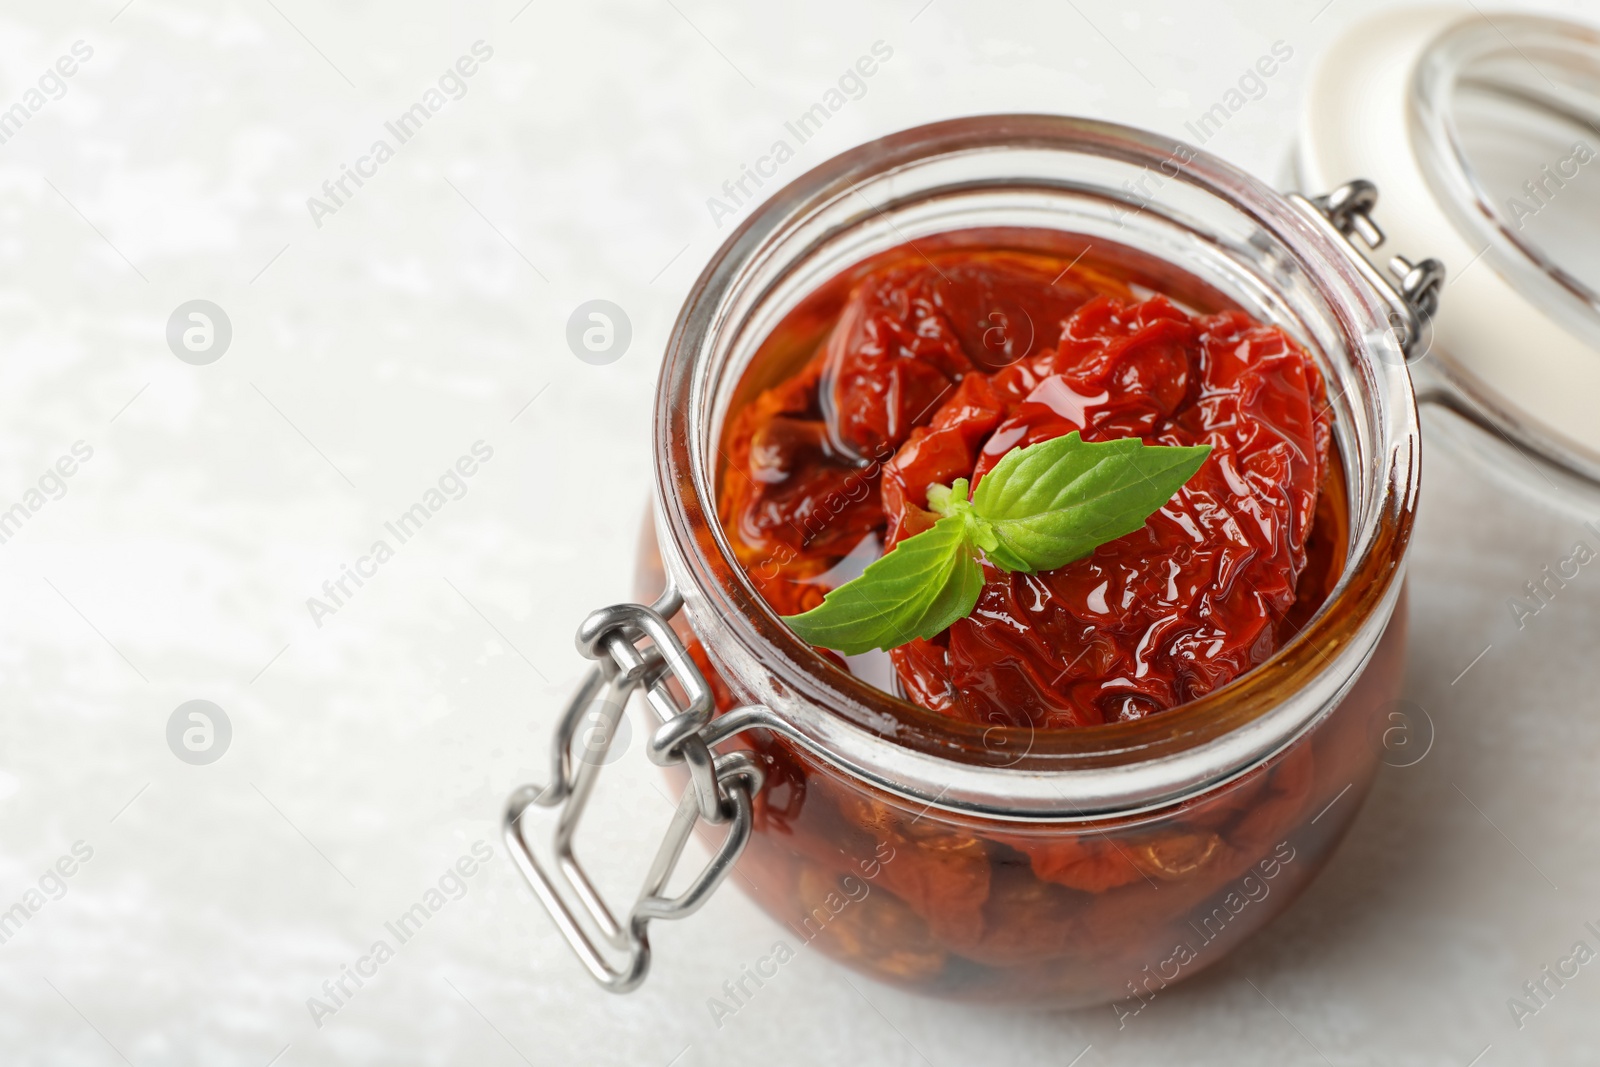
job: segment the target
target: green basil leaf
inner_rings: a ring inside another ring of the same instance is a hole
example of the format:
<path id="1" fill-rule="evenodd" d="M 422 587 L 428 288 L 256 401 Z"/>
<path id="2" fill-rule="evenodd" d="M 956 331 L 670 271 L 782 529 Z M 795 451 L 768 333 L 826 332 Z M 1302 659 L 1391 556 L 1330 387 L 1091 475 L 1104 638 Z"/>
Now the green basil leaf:
<path id="1" fill-rule="evenodd" d="M 784 622 L 806 642 L 854 656 L 873 649 L 889 650 L 918 637 L 933 637 L 973 610 L 983 586 L 982 570 L 968 537 L 969 523 L 960 516 L 942 518 L 930 529 L 899 542 L 892 550 L 868 566 L 861 576 L 829 592 L 821 605 L 803 614 L 784 617 Z"/>
<path id="2" fill-rule="evenodd" d="M 1149 516 L 1162 507 L 1198 470 L 1212 449 L 1207 445 L 1188 447 L 1148 446 L 1136 437 L 1088 444 L 1075 432 L 1008 453 L 980 482 L 970 501 L 979 518 L 992 529 L 998 544 L 985 552 L 991 562 L 1006 570 L 1032 572 L 1052 570 L 1088 555 L 1098 546 L 1141 529 Z"/>
<path id="3" fill-rule="evenodd" d="M 969 499 L 967 479 L 956 479 L 951 486 L 929 486 L 928 507 L 941 517 L 931 529 L 906 539 L 865 569 L 861 576 L 829 592 L 817 609 L 783 619 L 806 642 L 854 656 L 873 649 L 889 650 L 916 638 L 931 638 L 973 611 L 983 587 L 983 571 L 976 554 L 980 548 L 992 564 L 1007 571 L 1049 571 L 1088 555 L 1095 547 L 1137 530 L 1195 474 L 1211 451 L 1210 446 L 1178 447 L 1148 446 L 1136 438 L 1087 443 L 1074 431 L 1066 436 L 1011 451 L 992 469 Z"/>

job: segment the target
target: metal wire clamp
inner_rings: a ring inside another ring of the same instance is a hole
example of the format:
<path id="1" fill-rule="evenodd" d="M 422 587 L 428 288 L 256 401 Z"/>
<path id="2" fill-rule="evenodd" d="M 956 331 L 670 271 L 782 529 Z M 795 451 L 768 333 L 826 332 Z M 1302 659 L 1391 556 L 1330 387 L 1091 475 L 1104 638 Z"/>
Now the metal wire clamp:
<path id="1" fill-rule="evenodd" d="M 579 626 L 578 651 L 596 662 L 570 701 L 556 727 L 552 749 L 552 781 L 548 786 L 522 785 L 510 795 L 504 816 L 503 835 L 512 858 L 580 961 L 602 987 L 621 994 L 635 989 L 647 975 L 651 957 L 647 927 L 652 919 L 683 919 L 698 909 L 725 878 L 750 838 L 754 798 L 764 782 L 760 768 L 744 751 L 714 754 L 702 734 L 714 711 L 711 689 L 667 621 L 681 608 L 681 596 L 670 586 L 653 605 L 622 604 L 595 611 Z M 574 850 L 574 836 L 629 700 L 640 689 L 659 724 L 646 751 L 656 765 L 685 764 L 691 779 L 625 924 L 619 923 L 587 875 Z M 690 835 L 699 821 L 728 825 L 728 832 L 704 869 L 675 898 L 663 895 Z M 552 836 L 553 868 L 539 861 L 529 843 L 526 814 L 534 807 L 559 809 Z M 667 683 L 675 679 L 689 699 L 681 705 Z M 579 726 L 591 719 L 595 725 L 580 738 Z"/>
<path id="2" fill-rule="evenodd" d="M 1390 327 L 1408 363 L 1426 355 L 1428 323 L 1436 312 L 1446 276 L 1445 265 L 1432 257 L 1415 263 L 1400 255 L 1391 257 L 1387 265 L 1391 278 L 1372 265 L 1354 241 L 1358 235 L 1368 250 L 1375 250 L 1385 242 L 1385 236 L 1372 217 L 1378 198 L 1378 188 L 1371 182 L 1360 178 L 1340 185 L 1325 195 L 1309 198 L 1292 192 L 1287 199 L 1318 226 L 1330 231 L 1351 249 L 1353 259 L 1364 278 L 1391 304 Z"/>

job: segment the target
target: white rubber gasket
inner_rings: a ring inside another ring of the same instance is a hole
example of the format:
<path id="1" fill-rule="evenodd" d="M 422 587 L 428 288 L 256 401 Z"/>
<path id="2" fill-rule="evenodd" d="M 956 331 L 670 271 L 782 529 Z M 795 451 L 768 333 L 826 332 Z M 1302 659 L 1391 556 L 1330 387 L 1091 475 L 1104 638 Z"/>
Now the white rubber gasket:
<path id="1" fill-rule="evenodd" d="M 1311 77 L 1303 108 L 1297 155 L 1297 170 L 1304 189 L 1317 194 L 1357 177 L 1373 181 L 1380 191 L 1376 218 L 1388 237 L 1383 253 L 1399 252 L 1415 260 L 1431 256 L 1446 263 L 1447 281 L 1434 322 L 1434 344 L 1423 363 L 1434 362 L 1456 398 L 1517 439 L 1536 438 L 1539 450 L 1584 470 L 1600 470 L 1600 353 L 1523 295 L 1495 269 L 1485 249 L 1472 244 L 1448 218 L 1420 168 L 1409 122 L 1409 103 L 1417 62 L 1440 35 L 1461 21 L 1484 17 L 1470 6 L 1389 10 L 1355 26 L 1325 53 Z"/>

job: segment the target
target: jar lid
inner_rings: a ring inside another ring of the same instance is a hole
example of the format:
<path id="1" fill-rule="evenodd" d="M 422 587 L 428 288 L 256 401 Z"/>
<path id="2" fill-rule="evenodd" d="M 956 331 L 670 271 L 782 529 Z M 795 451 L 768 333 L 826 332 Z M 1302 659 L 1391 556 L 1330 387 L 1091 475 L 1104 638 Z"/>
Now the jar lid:
<path id="1" fill-rule="evenodd" d="M 1449 279 L 1434 318 L 1432 346 L 1415 366 L 1420 398 L 1435 400 L 1511 442 L 1518 449 L 1592 482 L 1600 480 L 1600 422 L 1593 403 L 1600 390 L 1600 31 L 1560 19 L 1450 7 L 1386 11 L 1354 27 L 1322 56 L 1306 98 L 1295 169 L 1303 188 L 1326 188 L 1357 175 L 1373 181 L 1383 195 L 1377 214 L 1397 247 L 1425 249 L 1445 263 Z"/>

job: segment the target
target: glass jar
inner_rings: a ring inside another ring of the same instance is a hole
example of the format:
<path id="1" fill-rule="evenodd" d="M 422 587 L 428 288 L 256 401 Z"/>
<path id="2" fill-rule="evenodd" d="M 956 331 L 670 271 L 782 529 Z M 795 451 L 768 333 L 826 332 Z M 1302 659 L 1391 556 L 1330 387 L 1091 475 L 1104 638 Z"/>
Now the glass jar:
<path id="1" fill-rule="evenodd" d="M 1135 1011 L 1168 984 L 1202 971 L 1283 909 L 1320 869 L 1357 812 L 1380 759 L 1386 711 L 1399 692 L 1405 631 L 1404 564 L 1417 501 L 1420 437 L 1404 351 L 1424 345 L 1423 321 L 1438 280 L 1432 265 L 1403 263 L 1393 287 L 1344 237 L 1367 223 L 1371 195 L 1351 188 L 1318 202 L 1279 194 L 1231 166 L 1177 141 L 1110 124 L 1043 115 L 974 117 L 912 129 L 840 155 L 773 196 L 719 250 L 692 290 L 667 349 L 655 410 L 656 504 L 640 567 L 640 593 L 656 602 L 597 611 L 579 630 L 579 648 L 600 663 L 558 727 L 552 787 L 519 789 L 507 810 L 507 844 L 591 974 L 612 990 L 636 987 L 649 963 L 648 921 L 681 917 L 700 905 L 736 861 L 753 896 L 799 940 L 875 977 L 928 993 L 969 999 L 1074 1006 L 1119 1000 L 1118 1013 Z M 1348 503 L 1343 567 L 1321 608 L 1265 663 L 1202 699 L 1140 720 L 1063 731 L 960 723 L 900 699 L 845 671 L 800 641 L 764 604 L 730 552 L 715 513 L 722 424 L 752 388 L 746 374 L 780 321 L 831 280 L 896 245 L 1024 240 L 1039 230 L 1068 235 L 1136 281 L 1204 309 L 1233 306 L 1291 333 L 1316 360 L 1328 382 L 1334 441 Z M 688 772 L 683 804 L 631 917 L 617 922 L 571 853 L 572 834 L 629 692 L 642 689 L 661 723 L 649 742 L 651 759 Z M 664 895 L 668 878 L 697 819 L 730 827 L 706 867 L 677 898 Z M 538 859 L 525 838 L 534 805 L 562 806 L 553 865 Z M 601 755 L 577 744 L 586 717 Z"/>
<path id="2" fill-rule="evenodd" d="M 1600 500 L 1600 425 L 1591 399 L 1600 391 L 1600 72 L 1600 31 L 1581 23 L 1537 15 L 1480 13 L 1435 7 L 1383 10 L 1354 27 L 1322 56 L 1309 84 L 1294 169 L 1301 186 L 1359 172 L 1384 190 L 1388 234 L 1402 244 L 1424 246 L 1450 269 L 1449 299 L 1434 324 L 1433 348 L 1412 365 L 1419 402 L 1434 411 L 1429 432 L 1475 458 L 1505 486 L 1559 509 Z"/>

